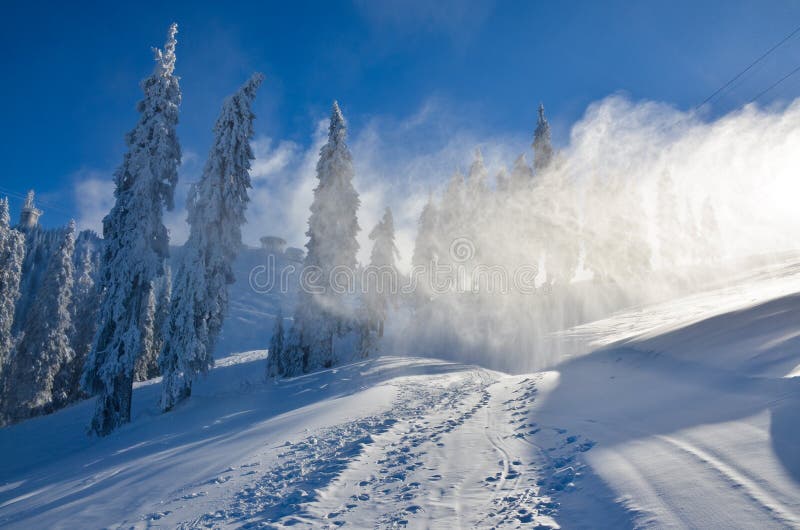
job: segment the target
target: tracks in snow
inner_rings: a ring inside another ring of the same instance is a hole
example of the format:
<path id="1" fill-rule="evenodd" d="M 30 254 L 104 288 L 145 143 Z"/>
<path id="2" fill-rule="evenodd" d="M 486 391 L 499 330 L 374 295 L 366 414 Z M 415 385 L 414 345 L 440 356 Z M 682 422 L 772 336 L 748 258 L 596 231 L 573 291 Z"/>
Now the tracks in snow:
<path id="1" fill-rule="evenodd" d="M 341 526 L 389 528 L 416 527 L 522 527 L 557 528 L 558 494 L 573 487 L 582 467 L 576 456 L 594 445 L 556 427 L 541 426 L 528 420 L 535 399 L 537 376 L 527 378 L 509 377 L 475 369 L 451 374 L 397 379 L 398 396 L 391 410 L 319 431 L 299 442 L 283 446 L 269 466 L 253 465 L 253 482 L 228 495 L 228 504 L 181 524 L 180 528 L 281 528 L 285 527 L 334 528 Z M 226 487 L 223 477 L 209 487 Z"/>
<path id="2" fill-rule="evenodd" d="M 574 487 L 583 467 L 578 455 L 591 449 L 595 443 L 558 427 L 543 425 L 530 421 L 531 411 L 537 395 L 536 383 L 541 380 L 541 375 L 521 379 L 515 378 L 499 382 L 493 390 L 499 410 L 487 420 L 487 438 L 501 457 L 497 464 L 500 469 L 495 474 L 484 478 L 484 484 L 493 490 L 490 507 L 475 524 L 481 527 L 512 527 L 559 528 L 556 521 L 559 507 L 558 496 Z M 495 418 L 505 418 L 502 422 Z"/>

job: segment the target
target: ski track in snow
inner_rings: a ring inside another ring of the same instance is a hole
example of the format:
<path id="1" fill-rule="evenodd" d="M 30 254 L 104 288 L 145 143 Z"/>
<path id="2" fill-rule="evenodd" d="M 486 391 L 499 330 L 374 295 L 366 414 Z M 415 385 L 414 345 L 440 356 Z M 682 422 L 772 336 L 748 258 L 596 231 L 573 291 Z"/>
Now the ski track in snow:
<path id="1" fill-rule="evenodd" d="M 658 438 L 677 448 L 684 453 L 698 460 L 700 464 L 706 466 L 718 474 L 723 481 L 728 483 L 732 488 L 739 490 L 754 504 L 776 523 L 788 527 L 800 527 L 800 516 L 781 504 L 773 493 L 769 493 L 759 486 L 757 478 L 749 476 L 746 471 L 736 468 L 733 463 L 726 463 L 722 459 L 699 447 L 685 440 L 680 440 L 671 436 L 661 435 Z"/>
<path id="2" fill-rule="evenodd" d="M 592 448 L 593 443 L 556 426 L 541 426 L 529 420 L 530 409 L 536 397 L 538 376 L 521 378 L 501 375 L 477 369 L 461 373 L 457 379 L 451 375 L 410 378 L 397 382 L 399 396 L 389 411 L 321 430 L 294 444 L 286 442 L 268 468 L 255 461 L 243 475 L 252 475 L 254 480 L 228 497 L 228 504 L 178 524 L 178 528 L 336 528 L 340 526 L 387 528 L 418 527 L 517 527 L 557 528 L 558 494 L 573 487 L 582 467 L 577 455 Z M 205 496 L 209 488 L 224 487 L 231 475 L 224 474 L 201 487 L 206 489 L 176 498 L 181 503 Z M 146 516 L 156 526 L 161 512 Z"/>

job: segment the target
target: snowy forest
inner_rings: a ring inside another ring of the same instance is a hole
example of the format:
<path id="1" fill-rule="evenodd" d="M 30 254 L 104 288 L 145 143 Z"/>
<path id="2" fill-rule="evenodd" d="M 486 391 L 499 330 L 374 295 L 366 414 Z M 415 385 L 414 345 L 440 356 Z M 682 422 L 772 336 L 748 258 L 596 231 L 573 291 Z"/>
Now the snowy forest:
<path id="1" fill-rule="evenodd" d="M 419 216 L 410 272 L 398 270 L 393 213 L 388 206 L 376 227 L 361 227 L 353 157 L 347 145 L 347 122 L 337 102 L 332 103 L 327 140 L 319 153 L 298 296 L 289 311 L 261 324 L 272 329 L 265 378 L 283 378 L 316 371 L 389 351 L 411 351 L 422 354 L 457 348 L 467 360 L 486 360 L 494 367 L 518 371 L 548 366 L 574 345 L 557 332 L 633 304 L 661 300 L 712 279 L 733 256 L 726 246 L 712 194 L 688 196 L 666 168 L 653 179 L 618 179 L 610 167 L 587 171 L 580 160 L 554 148 L 544 106 L 538 105 L 538 120 L 532 128 L 531 149 L 491 176 L 477 147 L 464 175 L 457 168 L 431 193 Z M 155 51 L 154 71 L 142 81 L 138 124 L 126 135 L 127 151 L 114 176 L 115 204 L 103 221 L 103 235 L 76 231 L 74 223 L 59 229 L 42 229 L 33 191 L 29 194 L 16 224 L 12 224 L 7 200 L 0 202 L 0 389 L 0 420 L 4 425 L 56 410 L 81 399 L 98 397 L 90 432 L 104 436 L 130 420 L 132 383 L 161 377 L 160 409 L 166 412 L 191 396 L 193 382 L 213 367 L 215 348 L 229 307 L 229 286 L 236 280 L 232 265 L 243 246 L 241 233 L 249 200 L 254 115 L 251 106 L 265 78 L 256 73 L 222 103 L 201 179 L 192 186 L 186 202 L 190 235 L 170 262 L 170 238 L 162 217 L 172 209 L 182 151 L 176 132 L 182 95 L 176 71 L 177 25 L 171 25 L 163 48 Z M 372 246 L 369 263 L 359 263 L 357 234 L 367 228 Z M 345 270 L 348 289 L 336 289 L 336 277 Z"/>

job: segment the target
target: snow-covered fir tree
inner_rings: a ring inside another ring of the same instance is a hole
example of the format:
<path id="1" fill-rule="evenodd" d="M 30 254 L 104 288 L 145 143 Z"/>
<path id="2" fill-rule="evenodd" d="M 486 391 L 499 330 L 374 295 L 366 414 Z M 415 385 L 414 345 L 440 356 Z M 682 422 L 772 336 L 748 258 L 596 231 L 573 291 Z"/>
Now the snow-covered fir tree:
<path id="1" fill-rule="evenodd" d="M 104 243 L 100 281 L 103 296 L 98 319 L 99 323 L 92 350 L 87 359 L 82 384 L 88 393 L 98 395 L 91 431 L 98 435 L 106 435 L 121 425 L 129 422 L 135 361 L 143 353 L 142 334 L 142 313 L 148 302 L 150 284 L 163 275 L 169 250 L 167 230 L 163 222 L 163 208 L 171 209 L 181 155 L 176 129 L 181 95 L 178 78 L 174 74 L 177 25 L 173 24 L 169 29 L 164 50 L 155 50 L 155 69 L 141 84 L 145 97 L 137 106 L 140 116 L 138 124 L 127 136 L 128 149 L 121 166 L 115 174 L 115 205 L 103 221 Z"/>
<path id="2" fill-rule="evenodd" d="M 687 198 L 684 204 L 684 213 L 681 231 L 681 237 L 677 240 L 682 250 L 682 264 L 693 264 L 699 260 L 704 254 L 703 243 L 699 225 L 698 225 L 691 200 Z"/>
<path id="3" fill-rule="evenodd" d="M 4 198 L 0 200 L 0 379 L 3 374 L 13 342 L 13 337 L 12 333 L 15 315 L 15 307 L 20 294 L 21 271 L 25 252 L 25 246 L 24 235 L 10 226 L 10 219 L 8 199 Z"/>
<path id="4" fill-rule="evenodd" d="M 161 375 L 158 359 L 164 344 L 164 337 L 171 307 L 171 270 L 168 264 L 163 275 L 154 281 L 148 295 L 148 299 L 141 319 L 142 331 L 142 353 L 136 361 L 134 372 L 134 381 L 145 381 Z"/>
<path id="5" fill-rule="evenodd" d="M 502 167 L 495 176 L 495 190 L 501 194 L 504 194 L 510 191 L 511 185 L 511 180 L 509 175 L 505 167 Z"/>
<path id="6" fill-rule="evenodd" d="M 482 152 L 480 148 L 476 148 L 474 153 L 473 160 L 468 173 L 467 184 L 471 200 L 480 201 L 488 191 L 489 187 L 488 182 L 488 172 L 485 165 Z"/>
<path id="7" fill-rule="evenodd" d="M 285 373 L 287 369 L 286 364 L 286 349 L 284 341 L 285 333 L 283 320 L 284 320 L 282 308 L 279 307 L 275 319 L 272 335 L 269 346 L 266 372 L 268 377 L 276 377 Z"/>
<path id="8" fill-rule="evenodd" d="M 134 370 L 134 381 L 146 381 L 157 374 L 157 360 L 158 354 L 155 348 L 157 342 L 156 337 L 158 333 L 156 329 L 156 316 L 157 300 L 156 289 L 152 282 L 147 289 L 148 292 L 146 304 L 142 307 L 142 313 L 139 319 L 141 327 L 141 346 L 142 352 L 135 361 Z"/>
<path id="9" fill-rule="evenodd" d="M 29 191 L 19 215 L 19 221 L 15 228 L 24 235 L 25 255 L 22 264 L 20 284 L 20 296 L 16 305 L 13 332 L 18 335 L 23 332 L 29 310 L 36 299 L 50 261 L 55 255 L 62 241 L 64 228 L 46 229 L 37 222 L 43 213 L 35 204 L 35 192 Z M 99 273 L 101 238 L 89 229 L 76 234 L 75 252 L 73 260 L 76 272 L 76 279 L 83 275 L 85 279 L 96 282 Z M 78 284 L 73 301 L 73 320 L 79 324 L 88 323 L 95 324 L 98 304 L 96 299 L 90 302 L 83 299 L 84 292 Z M 87 307 L 86 319 L 75 317 L 78 308 Z M 90 343 L 93 337 L 80 337 L 84 344 Z M 78 326 L 75 330 L 76 337 L 72 340 L 78 340 L 77 335 L 84 332 Z"/>
<path id="10" fill-rule="evenodd" d="M 15 320 L 13 330 L 15 334 L 21 333 L 27 321 L 27 315 L 35 299 L 48 265 L 48 260 L 55 251 L 60 243 L 62 235 L 59 230 L 43 230 L 38 221 L 43 212 L 36 205 L 34 190 L 29 190 L 20 212 L 19 221 L 15 228 L 25 236 L 25 254 L 22 266 L 20 285 L 20 296 L 15 309 Z"/>
<path id="11" fill-rule="evenodd" d="M 74 354 L 72 365 L 67 372 L 73 376 L 69 384 L 69 402 L 75 401 L 82 396 L 80 385 L 81 373 L 92 344 L 97 325 L 97 313 L 100 302 L 100 292 L 97 285 L 96 277 L 99 266 L 99 254 L 96 248 L 87 243 L 87 238 L 80 237 L 87 233 L 83 231 L 76 242 L 74 276 L 71 316 L 73 324 L 73 333 L 71 339 L 71 344 Z"/>
<path id="12" fill-rule="evenodd" d="M 546 119 L 544 105 L 540 104 L 538 110 L 537 126 L 534 133 L 534 140 L 532 145 L 534 152 L 534 169 L 537 173 L 548 167 L 552 161 L 554 152 L 551 142 L 551 137 L 550 126 Z"/>
<path id="13" fill-rule="evenodd" d="M 228 308 L 228 285 L 234 282 L 232 264 L 241 247 L 241 228 L 245 221 L 245 210 L 249 201 L 248 190 L 251 186 L 249 173 L 254 155 L 250 144 L 253 134 L 253 119 L 252 105 L 263 78 L 262 74 L 255 74 L 234 94 L 226 99 L 214 128 L 215 138 L 200 181 L 193 187 L 187 203 L 190 232 L 175 277 L 170 314 L 160 361 L 163 378 L 161 408 L 167 411 L 178 402 L 191 394 L 192 383 L 198 373 L 206 373 L 213 364 L 213 349 Z"/>
<path id="14" fill-rule="evenodd" d="M 73 256 L 75 241 L 75 226 L 73 221 L 64 233 L 62 242 L 55 256 L 50 262 L 41 288 L 29 314 L 24 333 L 14 350 L 3 381 L 3 415 L 6 421 L 13 422 L 36 415 L 49 412 L 67 403 L 71 393 L 70 383 L 74 378 L 69 372 L 74 354 L 69 338 L 72 328 L 70 310 L 73 285 Z"/>
<path id="15" fill-rule="evenodd" d="M 680 236 L 681 228 L 678 207 L 678 200 L 674 181 L 668 171 L 664 171 L 659 178 L 657 185 L 657 195 L 655 216 L 656 220 L 656 232 L 659 250 L 658 254 L 661 268 L 667 270 L 672 269 L 678 262 L 678 256 L 680 249 L 676 242 Z"/>
<path id="16" fill-rule="evenodd" d="M 466 216 L 462 223 L 463 236 L 469 237 L 477 247 L 476 259 L 484 249 L 483 241 L 478 241 L 478 236 L 483 232 L 479 229 L 483 224 L 488 211 L 489 186 L 488 181 L 488 172 L 486 168 L 481 150 L 476 147 L 468 173 L 466 185 Z"/>
<path id="17" fill-rule="evenodd" d="M 439 210 L 438 221 L 437 239 L 440 244 L 441 253 L 438 257 L 444 264 L 451 261 L 449 251 L 451 245 L 455 239 L 468 236 L 467 228 L 468 214 L 466 210 L 467 200 L 467 185 L 462 172 L 456 171 L 452 176 L 447 185 L 442 196 L 441 205 Z"/>
<path id="18" fill-rule="evenodd" d="M 376 351 L 379 340 L 383 337 L 385 324 L 389 307 L 395 300 L 399 283 L 399 275 L 396 265 L 398 251 L 395 242 L 395 234 L 394 223 L 391 209 L 387 207 L 382 219 L 373 229 L 369 235 L 370 240 L 374 241 L 369 265 L 364 274 L 364 287 L 362 313 L 360 320 L 361 328 L 360 346 L 359 350 L 361 359 L 372 356 Z"/>
<path id="19" fill-rule="evenodd" d="M 306 273 L 295 313 L 294 323 L 288 342 L 290 364 L 285 375 L 313 371 L 334 365 L 340 359 L 335 347 L 335 339 L 352 330 L 354 318 L 352 304 L 348 297 L 333 291 L 330 281 L 334 270 L 355 272 L 357 262 L 356 257 L 359 247 L 356 237 L 360 229 L 357 218 L 360 199 L 353 185 L 354 172 L 352 157 L 346 142 L 347 133 L 345 121 L 338 104 L 333 102 L 327 143 L 322 147 L 316 169 L 318 184 L 315 189 L 309 221 L 307 249 L 304 265 Z"/>
<path id="20" fill-rule="evenodd" d="M 515 161 L 511 171 L 510 180 L 510 187 L 514 190 L 520 190 L 529 189 L 533 181 L 533 172 L 529 164 L 528 164 L 524 154 L 521 154 Z"/>
<path id="21" fill-rule="evenodd" d="M 412 256 L 413 273 L 415 277 L 417 298 L 423 299 L 430 296 L 432 289 L 432 281 L 431 274 L 440 252 L 440 243 L 438 239 L 439 211 L 430 194 L 428 200 L 421 213 L 418 222 L 418 229 Z"/>

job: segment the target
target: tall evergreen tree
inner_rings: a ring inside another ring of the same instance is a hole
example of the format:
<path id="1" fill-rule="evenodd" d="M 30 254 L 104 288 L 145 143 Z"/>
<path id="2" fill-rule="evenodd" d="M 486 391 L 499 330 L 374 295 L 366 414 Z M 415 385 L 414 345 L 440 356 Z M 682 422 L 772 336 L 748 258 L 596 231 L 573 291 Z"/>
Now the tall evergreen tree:
<path id="1" fill-rule="evenodd" d="M 163 348 L 167 322 L 171 308 L 171 270 L 167 264 L 164 275 L 154 281 L 149 291 L 148 298 L 142 317 L 142 355 L 136 360 L 134 375 L 134 381 L 146 381 L 161 375 L 158 358 Z"/>
<path id="2" fill-rule="evenodd" d="M 378 340 L 383 337 L 385 323 L 390 303 L 394 300 L 399 282 L 399 278 L 396 263 L 398 252 L 395 242 L 395 234 L 394 223 L 391 209 L 387 207 L 382 219 L 370 233 L 369 237 L 374 243 L 371 253 L 369 266 L 364 275 L 365 280 L 361 324 L 361 339 L 360 354 L 361 358 L 366 358 L 372 355 L 376 350 Z"/>
<path id="3" fill-rule="evenodd" d="M 462 172 L 456 171 L 448 182 L 443 194 L 439 211 L 438 220 L 437 240 L 440 244 L 441 253 L 438 257 L 441 262 L 446 263 L 450 261 L 449 248 L 453 241 L 457 238 L 468 236 L 466 207 L 467 203 L 467 184 Z"/>
<path id="4" fill-rule="evenodd" d="M 677 263 L 680 249 L 676 243 L 681 233 L 681 228 L 678 209 L 678 200 L 674 182 L 669 172 L 664 171 L 659 179 L 657 186 L 656 219 L 656 231 L 659 249 L 660 264 L 662 269 L 672 269 Z"/>
<path id="5" fill-rule="evenodd" d="M 283 322 L 284 318 L 282 309 L 280 306 L 276 315 L 268 352 L 267 373 L 267 377 L 275 377 L 286 373 L 287 369 L 286 348 L 285 349 L 284 338 L 285 333 Z"/>
<path id="6" fill-rule="evenodd" d="M 305 269 L 320 272 L 317 278 L 306 275 L 297 306 L 289 344 L 291 361 L 287 370 L 288 374 L 312 371 L 334 365 L 339 360 L 334 345 L 335 338 L 351 330 L 353 318 L 351 305 L 346 296 L 335 292 L 330 282 L 332 271 L 348 270 L 354 273 L 357 262 L 356 257 L 359 247 L 356 237 L 359 230 L 357 216 L 360 200 L 352 182 L 354 175 L 352 157 L 346 143 L 346 123 L 337 102 L 333 102 L 327 143 L 320 149 L 320 157 L 316 168 L 318 184 L 315 189 L 309 221 L 307 252 L 304 263 Z"/>
<path id="7" fill-rule="evenodd" d="M 473 160 L 468 173 L 468 188 L 471 195 L 477 199 L 483 198 L 488 190 L 488 174 L 480 148 L 476 148 L 474 153 Z"/>
<path id="8" fill-rule="evenodd" d="M 163 378 L 161 408 L 166 411 L 191 394 L 192 382 L 199 373 L 206 373 L 213 364 L 213 350 L 228 308 L 229 296 L 227 287 L 235 281 L 232 265 L 241 247 L 241 227 L 245 222 L 245 211 L 249 200 L 248 193 L 251 184 L 249 172 L 254 155 L 250 144 L 253 134 L 253 119 L 252 105 L 257 91 L 263 80 L 263 74 L 254 74 L 237 92 L 225 100 L 214 128 L 215 139 L 200 180 L 192 189 L 188 202 L 190 233 L 176 274 L 172 296 L 172 304 L 160 361 Z"/>
<path id="9" fill-rule="evenodd" d="M 534 133 L 534 140 L 532 145 L 534 152 L 534 169 L 537 173 L 545 169 L 551 164 L 554 154 L 551 142 L 551 135 L 549 123 L 547 122 L 543 104 L 539 104 L 538 113 L 537 126 Z"/>
<path id="10" fill-rule="evenodd" d="M 181 96 L 178 79 L 174 74 L 177 25 L 173 24 L 169 29 L 164 50 L 155 50 L 155 67 L 153 73 L 141 83 L 145 98 L 138 104 L 139 122 L 127 138 L 128 151 L 115 175 L 115 205 L 103 221 L 104 245 L 100 280 L 103 296 L 93 348 L 87 360 L 82 382 L 87 393 L 98 394 L 96 409 L 90 430 L 97 435 L 106 435 L 121 425 L 129 422 L 135 361 L 143 353 L 142 330 L 142 314 L 147 304 L 152 283 L 164 273 L 169 250 L 167 230 L 163 223 L 163 208 L 171 209 L 181 155 L 176 129 Z"/>
<path id="11" fill-rule="evenodd" d="M 95 279 L 98 266 L 96 250 L 91 248 L 86 244 L 79 246 L 76 242 L 74 277 L 71 316 L 73 324 L 73 331 L 71 342 L 74 354 L 72 365 L 67 371 L 72 377 L 69 383 L 69 396 L 68 401 L 72 402 L 80 398 L 82 394 L 80 386 L 81 373 L 92 346 L 93 339 L 97 326 L 97 313 L 101 294 Z"/>
<path id="12" fill-rule="evenodd" d="M 421 297 L 428 297 L 432 290 L 432 278 L 430 277 L 433 265 L 438 259 L 441 251 L 438 236 L 439 214 L 438 209 L 430 194 L 428 200 L 420 215 L 418 223 L 418 229 L 412 256 L 412 264 L 414 270 L 417 292 Z"/>
<path id="13" fill-rule="evenodd" d="M 530 187 L 533 181 L 533 171 L 527 162 L 524 154 L 521 154 L 515 161 L 511 171 L 510 181 L 511 181 L 510 187 L 515 190 L 522 190 Z"/>
<path id="14" fill-rule="evenodd" d="M 135 361 L 134 370 L 134 381 L 145 381 L 155 376 L 158 371 L 157 361 L 158 353 L 155 348 L 157 341 L 156 317 L 157 299 L 156 289 L 153 282 L 148 286 L 147 300 L 142 309 L 142 313 L 140 316 L 141 332 L 141 344 L 142 352 Z"/>
<path id="15" fill-rule="evenodd" d="M 468 173 L 466 191 L 466 215 L 462 225 L 465 231 L 465 235 L 471 238 L 476 244 L 481 242 L 476 241 L 482 232 L 479 227 L 483 225 L 488 212 L 489 187 L 488 180 L 488 172 L 484 163 L 482 152 L 479 148 L 476 148 L 474 153 L 473 160 Z M 482 248 L 476 249 L 480 252 Z"/>
<path id="16" fill-rule="evenodd" d="M 503 166 L 495 176 L 495 188 L 497 192 L 504 194 L 510 191 L 511 185 L 511 180 L 507 171 Z"/>
<path id="17" fill-rule="evenodd" d="M 681 236 L 679 240 L 679 244 L 682 250 L 684 264 L 693 264 L 701 258 L 703 253 L 703 244 L 700 225 L 698 226 L 691 201 L 687 198 L 684 205 L 684 216 L 681 231 Z"/>
<path id="18" fill-rule="evenodd" d="M 12 333 L 15 315 L 15 307 L 20 294 L 21 271 L 25 253 L 25 239 L 23 234 L 11 228 L 9 211 L 8 198 L 0 199 L 0 378 L 1 378 L 8 360 L 8 356 L 13 344 L 13 337 Z"/>
<path id="19" fill-rule="evenodd" d="M 25 331 L 15 349 L 9 367 L 4 377 L 3 392 L 3 408 L 5 420 L 13 422 L 39 414 L 49 412 L 66 404 L 70 396 L 70 383 L 73 379 L 68 372 L 74 353 L 69 339 L 72 329 L 70 310 L 73 285 L 73 256 L 75 241 L 75 226 L 73 221 L 64 233 L 62 242 L 48 266 L 42 286 L 28 316 Z"/>

